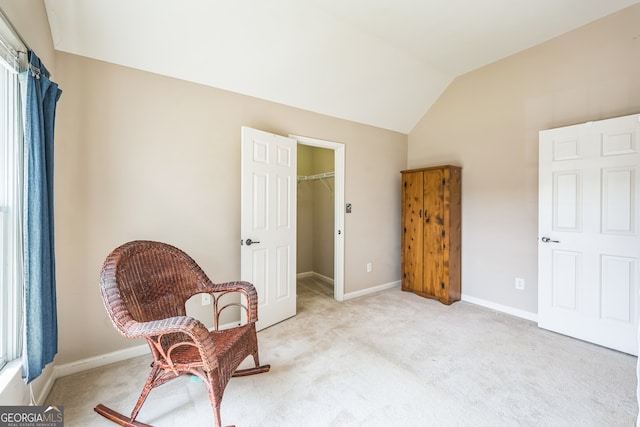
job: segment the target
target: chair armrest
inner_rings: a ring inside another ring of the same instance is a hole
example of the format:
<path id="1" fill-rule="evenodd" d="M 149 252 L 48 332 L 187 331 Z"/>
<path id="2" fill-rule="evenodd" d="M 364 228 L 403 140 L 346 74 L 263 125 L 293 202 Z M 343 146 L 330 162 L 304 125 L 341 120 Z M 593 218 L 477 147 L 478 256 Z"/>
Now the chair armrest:
<path id="1" fill-rule="evenodd" d="M 207 284 L 206 292 L 213 293 L 221 293 L 240 292 L 246 296 L 248 305 L 247 310 L 247 322 L 257 322 L 258 318 L 258 312 L 257 308 L 258 304 L 258 296 L 255 287 L 252 283 L 244 281 L 233 281 L 235 282 L 215 283 L 211 283 Z"/>
<path id="2" fill-rule="evenodd" d="M 197 342 L 203 340 L 210 339 L 209 333 L 206 327 L 198 320 L 188 316 L 178 316 L 170 318 L 152 321 L 142 322 L 138 322 L 132 319 L 123 324 L 121 330 L 124 335 L 129 338 L 146 338 L 163 334 L 179 332 L 187 334 Z"/>
<path id="3" fill-rule="evenodd" d="M 162 358 L 171 366 L 173 362 L 170 349 L 161 349 L 161 337 L 167 334 L 176 333 L 182 333 L 189 336 L 197 348 L 200 354 L 200 358 L 206 370 L 211 370 L 217 362 L 213 356 L 216 354 L 215 343 L 208 330 L 200 321 L 188 316 L 178 316 L 160 320 L 144 322 L 138 322 L 134 320 L 129 321 L 119 329 L 124 336 L 131 338 L 145 338 L 150 345 L 155 358 Z"/>

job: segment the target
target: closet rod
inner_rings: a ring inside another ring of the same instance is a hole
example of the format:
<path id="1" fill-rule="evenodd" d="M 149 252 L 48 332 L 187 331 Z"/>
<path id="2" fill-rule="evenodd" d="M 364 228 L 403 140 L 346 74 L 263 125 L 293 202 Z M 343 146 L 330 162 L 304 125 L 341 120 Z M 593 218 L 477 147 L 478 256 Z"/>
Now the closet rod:
<path id="1" fill-rule="evenodd" d="M 322 173 L 313 175 L 305 176 L 297 176 L 298 181 L 316 180 L 325 178 L 334 177 L 336 173 L 332 172 L 325 172 L 327 173 Z"/>

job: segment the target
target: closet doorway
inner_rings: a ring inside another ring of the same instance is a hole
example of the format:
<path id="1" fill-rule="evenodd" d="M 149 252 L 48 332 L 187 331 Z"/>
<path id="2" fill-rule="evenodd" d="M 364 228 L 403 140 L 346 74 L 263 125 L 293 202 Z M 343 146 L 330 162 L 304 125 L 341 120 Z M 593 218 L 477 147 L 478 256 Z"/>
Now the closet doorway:
<path id="1" fill-rule="evenodd" d="M 344 144 L 293 135 L 289 135 L 298 141 L 297 160 L 297 278 L 313 277 L 333 285 L 333 296 L 336 301 L 344 300 Z"/>

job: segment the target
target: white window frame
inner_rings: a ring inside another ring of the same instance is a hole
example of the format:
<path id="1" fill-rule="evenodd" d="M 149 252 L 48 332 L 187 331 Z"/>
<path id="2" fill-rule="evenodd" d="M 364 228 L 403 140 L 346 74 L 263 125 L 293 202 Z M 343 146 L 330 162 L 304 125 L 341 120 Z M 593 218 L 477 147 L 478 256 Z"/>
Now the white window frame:
<path id="1" fill-rule="evenodd" d="M 21 356 L 23 290 L 22 259 L 22 234 L 21 230 L 22 202 L 23 138 L 22 131 L 21 96 L 17 73 L 26 67 L 26 49 L 0 10 L 0 227 L 0 369 L 7 363 Z"/>

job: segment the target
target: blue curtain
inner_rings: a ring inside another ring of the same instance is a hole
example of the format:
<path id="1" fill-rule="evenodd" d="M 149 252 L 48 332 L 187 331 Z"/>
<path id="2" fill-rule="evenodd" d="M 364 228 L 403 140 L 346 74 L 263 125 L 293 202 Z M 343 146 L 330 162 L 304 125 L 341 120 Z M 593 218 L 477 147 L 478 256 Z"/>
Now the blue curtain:
<path id="1" fill-rule="evenodd" d="M 58 336 L 56 298 L 54 230 L 53 179 L 54 141 L 54 128 L 56 104 L 62 92 L 55 83 L 49 79 L 50 74 L 37 56 L 29 50 L 29 68 L 20 75 L 23 98 L 24 142 L 23 253 L 25 289 L 23 348 L 23 376 L 27 384 L 39 376 L 46 364 L 51 362 L 58 350 Z"/>

